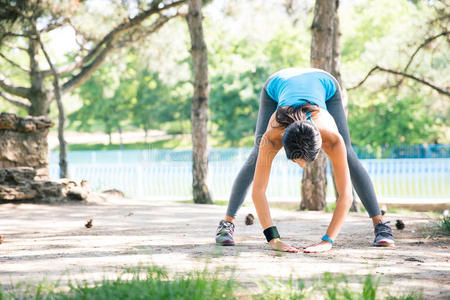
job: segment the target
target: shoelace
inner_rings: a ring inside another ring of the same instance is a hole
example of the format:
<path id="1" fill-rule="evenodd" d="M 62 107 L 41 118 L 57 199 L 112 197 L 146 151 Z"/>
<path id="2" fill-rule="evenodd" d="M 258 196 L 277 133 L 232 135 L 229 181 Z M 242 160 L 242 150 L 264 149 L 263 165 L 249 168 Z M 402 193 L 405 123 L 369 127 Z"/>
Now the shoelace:
<path id="1" fill-rule="evenodd" d="M 390 227 L 387 224 L 391 222 L 389 221 L 385 223 L 380 223 L 376 225 L 375 231 L 377 234 L 381 234 L 382 236 L 386 236 L 386 234 L 391 235 L 392 235 L 392 231 Z"/>
<path id="2" fill-rule="evenodd" d="M 232 223 L 228 222 L 223 222 L 221 227 L 222 227 L 221 229 L 231 230 L 235 227 L 234 226 Z"/>

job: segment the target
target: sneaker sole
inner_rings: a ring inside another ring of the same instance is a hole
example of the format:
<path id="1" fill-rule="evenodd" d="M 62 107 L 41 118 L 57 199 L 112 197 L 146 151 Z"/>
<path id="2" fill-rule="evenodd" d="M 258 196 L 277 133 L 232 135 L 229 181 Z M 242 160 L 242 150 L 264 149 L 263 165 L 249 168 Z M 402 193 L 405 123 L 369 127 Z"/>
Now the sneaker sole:
<path id="1" fill-rule="evenodd" d="M 216 240 L 216 244 L 223 246 L 235 246 L 235 245 L 234 241 L 225 240 L 227 241 L 217 242 Z"/>
<path id="2" fill-rule="evenodd" d="M 373 243 L 373 246 L 378 247 L 395 247 L 395 243 L 391 243 L 386 241 L 381 241 L 377 243 Z"/>

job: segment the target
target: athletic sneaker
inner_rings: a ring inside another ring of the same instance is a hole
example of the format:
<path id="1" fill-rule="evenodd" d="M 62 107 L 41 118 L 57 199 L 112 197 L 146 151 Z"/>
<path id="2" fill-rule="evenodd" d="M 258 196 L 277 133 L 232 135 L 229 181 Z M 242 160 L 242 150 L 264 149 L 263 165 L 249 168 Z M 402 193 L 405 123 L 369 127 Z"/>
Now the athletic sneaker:
<path id="1" fill-rule="evenodd" d="M 233 236 L 235 225 L 232 223 L 227 221 L 221 220 L 217 229 L 216 234 L 216 243 L 221 245 L 224 246 L 233 246 L 235 245 L 234 241 Z"/>
<path id="2" fill-rule="evenodd" d="M 393 236 L 392 235 L 392 229 L 386 224 L 390 223 L 389 221 L 384 223 L 380 222 L 375 226 L 375 230 L 374 231 L 375 235 L 375 239 L 373 245 L 376 246 L 386 247 L 395 245 L 395 241 Z"/>

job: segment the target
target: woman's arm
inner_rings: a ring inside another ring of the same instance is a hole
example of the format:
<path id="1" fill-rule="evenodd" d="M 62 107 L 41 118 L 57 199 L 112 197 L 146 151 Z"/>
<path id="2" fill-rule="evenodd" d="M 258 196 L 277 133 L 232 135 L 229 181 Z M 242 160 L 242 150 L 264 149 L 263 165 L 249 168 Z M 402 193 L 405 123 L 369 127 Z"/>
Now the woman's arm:
<path id="1" fill-rule="evenodd" d="M 266 229 L 274 225 L 270 214 L 270 210 L 265 193 L 266 191 L 269 179 L 272 162 L 274 158 L 282 146 L 281 141 L 276 141 L 279 139 L 274 139 L 271 135 L 273 136 L 273 132 L 266 132 L 261 140 L 254 178 L 252 196 L 257 215 L 263 229 Z M 285 243 L 278 238 L 274 238 L 269 242 L 272 248 L 279 251 L 298 252 L 298 248 Z"/>
<path id="2" fill-rule="evenodd" d="M 344 222 L 344 220 L 352 204 L 352 185 L 348 166 L 346 146 L 341 136 L 339 135 L 336 142 L 329 148 L 324 148 L 324 149 L 331 161 L 333 167 L 338 197 L 334 213 L 326 234 L 333 239 L 337 236 Z"/>
<path id="3" fill-rule="evenodd" d="M 335 210 L 334 210 L 332 219 L 328 227 L 326 234 L 333 240 L 336 238 L 344 222 L 344 220 L 351 206 L 352 197 L 352 188 L 349 170 L 347 160 L 347 153 L 344 141 L 343 140 L 339 133 L 333 132 L 331 134 L 329 131 L 326 135 L 322 134 L 323 139 L 325 137 L 326 142 L 323 147 L 324 150 L 330 159 L 334 170 L 336 186 L 338 194 L 338 197 Z M 304 248 L 304 252 L 321 252 L 326 251 L 332 248 L 331 242 L 323 241 L 321 243 Z"/>

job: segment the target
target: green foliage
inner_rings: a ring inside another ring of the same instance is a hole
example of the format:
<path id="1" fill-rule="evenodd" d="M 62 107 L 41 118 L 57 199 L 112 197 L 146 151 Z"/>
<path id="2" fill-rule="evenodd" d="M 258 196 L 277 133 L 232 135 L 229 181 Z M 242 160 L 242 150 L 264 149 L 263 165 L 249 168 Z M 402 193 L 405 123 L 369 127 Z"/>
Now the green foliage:
<path id="1" fill-rule="evenodd" d="M 176 120 L 180 122 L 189 118 L 189 106 L 187 101 L 180 96 L 174 97 L 171 92 L 171 88 L 162 81 L 157 73 L 152 73 L 147 70 L 141 70 L 135 80 L 138 81 L 138 87 L 135 96 L 135 102 L 134 102 L 131 110 L 132 114 L 131 118 L 133 123 L 136 127 L 141 128 L 145 131 L 161 128 L 161 123 L 169 122 Z"/>
<path id="2" fill-rule="evenodd" d="M 332 202 L 327 202 L 327 203 L 324 209 L 325 212 L 334 212 L 334 211 L 336 207 L 336 202 L 334 201 Z"/>
<path id="3" fill-rule="evenodd" d="M 415 144 L 422 143 L 427 136 L 430 141 L 436 134 L 433 125 L 433 118 L 429 115 L 429 110 L 421 98 L 411 95 L 402 98 L 391 92 L 387 97 L 381 94 L 375 94 L 373 99 L 367 98 L 367 101 L 358 103 L 352 102 L 349 105 L 349 124 L 350 130 L 354 144 L 361 146 L 367 145 L 380 146 L 389 146 L 403 144 Z"/>
<path id="4" fill-rule="evenodd" d="M 232 2 L 221 5 L 212 3 L 205 11 L 205 35 L 207 40 L 210 82 L 210 117 L 208 127 L 209 134 L 220 139 L 220 147 L 251 146 L 258 111 L 260 91 L 269 75 L 284 67 L 308 67 L 310 54 L 312 7 L 299 5 L 294 15 L 299 16 L 295 23 L 275 1 L 251 1 L 247 2 Z M 80 130 L 91 130 L 100 124 L 107 133 L 125 128 L 158 129 L 173 134 L 190 132 L 190 103 L 192 95 L 191 73 L 189 69 L 189 36 L 183 19 L 173 21 L 148 39 L 136 44 L 134 50 L 113 56 L 78 92 L 84 106 L 70 117 L 72 126 Z M 446 25 L 438 19 L 443 1 L 377 1 L 361 0 L 340 6 L 341 38 L 341 71 L 345 87 L 353 86 L 361 80 L 373 66 L 378 65 L 402 71 L 415 49 L 429 36 L 439 33 Z M 360 88 L 349 91 L 349 124 L 354 145 L 372 147 L 373 153 L 388 145 L 448 142 L 449 115 L 450 109 L 447 97 L 432 92 L 429 88 L 413 80 L 405 79 L 399 85 L 400 77 L 376 71 Z M 408 72 L 444 87 L 450 79 L 448 70 L 449 48 L 444 36 L 419 51 L 409 67 Z M 12 52 L 8 53 L 19 60 L 24 54 Z M 5 73 L 17 79 L 21 74 L 9 73 Z M 101 31 L 101 27 L 90 30 L 94 32 Z M 74 60 L 72 51 L 67 59 Z M 82 27 L 89 31 L 90 23 Z"/>
<path id="5" fill-rule="evenodd" d="M 211 80 L 212 87 L 210 101 L 210 108 L 213 112 L 211 120 L 217 125 L 217 131 L 222 135 L 224 143 L 229 143 L 232 147 L 236 147 L 239 141 L 246 135 L 252 135 L 255 127 L 258 113 L 259 99 L 259 94 L 261 90 L 261 83 L 267 76 L 267 72 L 263 67 L 257 68 L 253 71 L 248 71 L 244 73 L 235 75 L 229 74 L 216 76 Z"/>
<path id="6" fill-rule="evenodd" d="M 178 89 L 173 89 L 163 82 L 157 74 L 139 66 L 139 60 L 135 53 L 131 52 L 126 55 L 125 63 L 110 62 L 101 67 L 80 89 L 79 95 L 83 102 L 83 106 L 68 117 L 77 130 L 90 131 L 92 127 L 99 123 L 103 125 L 105 133 L 110 134 L 117 130 L 121 131 L 124 125 L 130 124 L 147 132 L 150 129 L 160 129 L 162 123 L 174 121 L 181 122 L 189 118 L 189 107 L 187 97 L 183 97 L 179 91 L 181 83 L 178 84 Z"/>
<path id="7" fill-rule="evenodd" d="M 103 125 L 105 133 L 110 134 L 120 128 L 127 120 L 129 116 L 129 111 L 133 99 L 132 95 L 136 88 L 132 81 L 134 74 L 134 69 L 128 69 L 126 73 L 129 77 L 119 76 L 120 72 L 117 66 L 108 65 L 101 68 L 83 85 L 80 88 L 79 95 L 83 101 L 83 105 L 80 109 L 69 115 L 69 120 L 74 123 L 78 130 L 90 131 L 93 123 L 99 123 Z"/>

